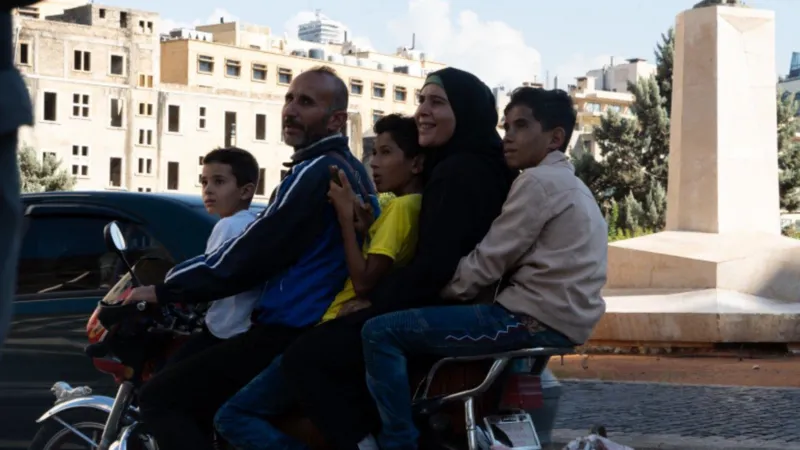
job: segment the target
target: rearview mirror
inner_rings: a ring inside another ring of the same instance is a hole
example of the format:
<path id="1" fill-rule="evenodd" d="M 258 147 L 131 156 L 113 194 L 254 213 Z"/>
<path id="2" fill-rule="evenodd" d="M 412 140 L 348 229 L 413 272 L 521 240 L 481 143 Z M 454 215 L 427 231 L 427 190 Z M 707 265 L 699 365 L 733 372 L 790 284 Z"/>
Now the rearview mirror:
<path id="1" fill-rule="evenodd" d="M 116 221 L 110 221 L 104 228 L 104 238 L 107 248 L 118 255 L 125 265 L 132 277 L 133 286 L 140 286 L 141 283 L 133 269 L 133 267 L 126 258 L 125 253 L 127 249 L 127 244 L 118 222 Z"/>
<path id="2" fill-rule="evenodd" d="M 125 239 L 117 221 L 112 221 L 107 224 L 104 229 L 104 236 L 106 245 L 109 250 L 116 252 L 124 252 L 127 248 Z"/>

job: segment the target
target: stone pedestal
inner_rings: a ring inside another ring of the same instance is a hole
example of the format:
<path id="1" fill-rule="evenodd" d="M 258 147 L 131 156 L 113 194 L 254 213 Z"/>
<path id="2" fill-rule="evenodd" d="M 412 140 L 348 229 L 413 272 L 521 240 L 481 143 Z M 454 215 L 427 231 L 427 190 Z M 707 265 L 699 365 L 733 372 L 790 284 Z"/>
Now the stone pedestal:
<path id="1" fill-rule="evenodd" d="M 721 6 L 685 10 L 676 19 L 669 176 L 666 231 L 609 245 L 609 279 L 606 287 L 607 313 L 594 333 L 592 340 L 684 343 L 713 342 L 800 342 L 800 305 L 800 241 L 780 236 L 776 120 L 775 21 L 772 11 Z"/>

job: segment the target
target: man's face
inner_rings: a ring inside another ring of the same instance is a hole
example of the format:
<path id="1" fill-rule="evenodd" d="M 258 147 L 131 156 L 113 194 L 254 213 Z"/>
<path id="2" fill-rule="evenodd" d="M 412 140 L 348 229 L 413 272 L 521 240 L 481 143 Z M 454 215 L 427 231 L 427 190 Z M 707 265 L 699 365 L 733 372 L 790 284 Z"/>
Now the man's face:
<path id="1" fill-rule="evenodd" d="M 537 166 L 549 152 L 558 149 L 564 141 L 564 130 L 558 127 L 548 131 L 544 131 L 540 122 L 535 119 L 531 108 L 523 105 L 516 105 L 510 109 L 506 115 L 504 124 L 505 134 L 503 141 L 504 153 L 507 165 L 514 169 L 524 169 Z"/>
<path id="2" fill-rule="evenodd" d="M 332 111 L 335 87 L 330 77 L 318 73 L 308 72 L 298 76 L 293 80 L 285 97 L 285 101 L 282 111 L 282 130 L 285 144 L 297 149 L 305 147 L 338 131 L 346 120 L 346 111 Z M 344 122 L 340 119 L 344 116 Z"/>

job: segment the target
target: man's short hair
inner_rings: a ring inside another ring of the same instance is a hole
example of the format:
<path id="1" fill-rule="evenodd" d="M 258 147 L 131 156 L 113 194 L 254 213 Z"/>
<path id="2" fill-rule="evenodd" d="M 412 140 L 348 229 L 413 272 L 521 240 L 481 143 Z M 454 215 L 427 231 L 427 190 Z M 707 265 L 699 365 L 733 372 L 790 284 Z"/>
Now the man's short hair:
<path id="1" fill-rule="evenodd" d="M 206 155 L 203 159 L 203 164 L 217 163 L 222 164 L 229 165 L 239 187 L 252 183 L 257 185 L 259 180 L 259 166 L 253 155 L 249 152 L 243 149 L 236 147 L 227 147 L 213 150 Z"/>
<path id="2" fill-rule="evenodd" d="M 422 153 L 423 150 L 418 141 L 418 129 L 414 118 L 405 116 L 398 114 L 390 114 L 379 119 L 374 125 L 373 130 L 376 135 L 384 133 L 389 133 L 394 141 L 403 152 L 406 158 L 412 158 Z"/>
<path id="3" fill-rule="evenodd" d="M 570 140 L 576 121 L 576 113 L 573 102 L 568 93 L 560 89 L 547 90 L 542 88 L 526 87 L 520 87 L 511 92 L 510 99 L 503 113 L 507 114 L 514 106 L 527 106 L 532 110 L 533 116 L 541 125 L 544 131 L 549 131 L 559 127 L 564 130 L 565 136 L 563 146 L 557 150 L 565 152 Z"/>
<path id="4" fill-rule="evenodd" d="M 349 99 L 349 92 L 346 84 L 338 75 L 335 69 L 329 66 L 323 65 L 319 65 L 303 72 L 304 73 L 316 73 L 330 78 L 333 82 L 335 87 L 333 101 L 331 109 L 335 111 L 347 111 Z"/>

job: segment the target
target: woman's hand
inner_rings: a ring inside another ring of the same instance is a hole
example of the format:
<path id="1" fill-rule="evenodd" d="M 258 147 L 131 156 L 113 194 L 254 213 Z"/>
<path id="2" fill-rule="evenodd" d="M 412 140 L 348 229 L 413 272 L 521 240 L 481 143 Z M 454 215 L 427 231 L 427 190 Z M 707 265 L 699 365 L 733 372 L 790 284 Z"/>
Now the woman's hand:
<path id="1" fill-rule="evenodd" d="M 340 309 L 336 317 L 339 318 L 353 313 L 360 310 L 371 306 L 370 302 L 366 300 L 356 298 L 345 303 Z"/>
<path id="2" fill-rule="evenodd" d="M 332 178 L 329 184 L 328 198 L 335 208 L 341 224 L 349 223 L 351 224 L 355 222 L 354 211 L 354 205 L 359 202 L 353 190 L 344 171 L 335 166 L 330 166 L 331 176 Z M 337 177 L 341 184 L 336 183 Z"/>

